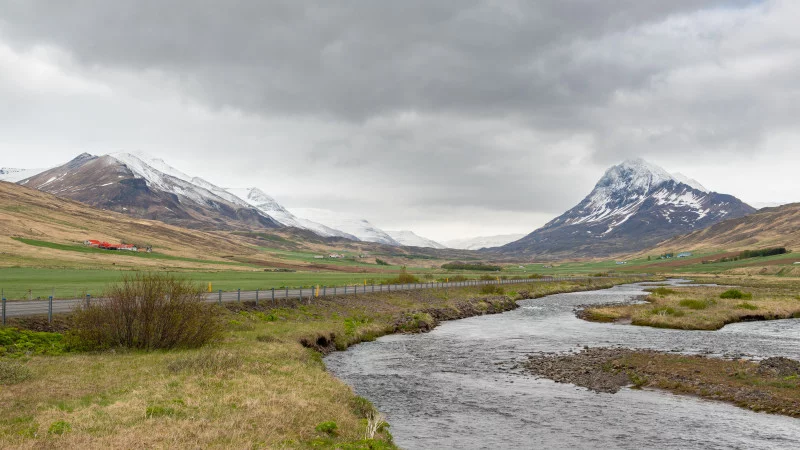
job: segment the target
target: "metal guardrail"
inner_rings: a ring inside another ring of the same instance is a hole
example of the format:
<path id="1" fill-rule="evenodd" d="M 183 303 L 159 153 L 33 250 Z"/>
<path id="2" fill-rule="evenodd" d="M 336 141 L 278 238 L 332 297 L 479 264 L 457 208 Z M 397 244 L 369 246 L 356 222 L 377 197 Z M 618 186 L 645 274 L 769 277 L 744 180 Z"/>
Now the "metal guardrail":
<path id="1" fill-rule="evenodd" d="M 371 293 L 418 290 L 423 289 L 443 289 L 447 288 L 492 285 L 505 285 L 567 281 L 577 281 L 618 277 L 544 277 L 535 279 L 479 280 L 472 280 L 453 282 L 435 282 L 388 285 L 377 285 L 373 284 L 342 286 L 318 286 L 314 288 L 289 288 L 247 291 L 221 291 L 205 294 L 204 301 L 221 303 L 230 302 L 253 301 L 257 304 L 262 303 L 275 306 L 282 300 L 296 299 L 312 301 L 316 298 L 344 295 L 355 295 Z M 47 300 L 36 300 L 7 302 L 5 298 L 2 299 L 2 324 L 6 325 L 6 318 L 47 314 L 50 322 L 53 314 L 66 313 L 81 305 L 103 301 L 103 298 L 93 298 L 88 294 L 86 298 L 76 299 L 55 300 L 51 297 Z M 639 277 L 647 274 L 627 274 L 623 277 Z"/>

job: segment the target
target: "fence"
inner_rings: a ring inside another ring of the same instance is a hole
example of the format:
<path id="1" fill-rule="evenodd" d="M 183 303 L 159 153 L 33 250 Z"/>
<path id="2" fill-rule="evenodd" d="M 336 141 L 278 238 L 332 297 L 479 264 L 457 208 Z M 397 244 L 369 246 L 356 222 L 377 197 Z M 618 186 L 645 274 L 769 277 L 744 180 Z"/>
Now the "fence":
<path id="1" fill-rule="evenodd" d="M 427 289 L 439 289 L 491 285 L 507 285 L 546 282 L 573 281 L 608 278 L 613 277 L 541 277 L 543 278 L 525 279 L 469 280 L 454 282 L 432 282 L 389 285 L 361 284 L 346 286 L 318 286 L 310 288 L 289 288 L 246 291 L 239 290 L 224 292 L 220 290 L 205 295 L 205 302 L 230 302 L 253 301 L 257 304 L 268 302 L 273 306 L 279 305 L 280 301 L 293 299 L 311 302 L 314 298 L 347 295 Z M 91 293 L 82 298 L 55 300 L 52 295 L 46 300 L 37 300 L 8 302 L 4 295 L 2 299 L 2 324 L 5 325 L 7 317 L 18 317 L 47 314 L 50 323 L 54 314 L 69 312 L 78 305 L 89 304 L 93 301 L 102 301 L 102 298 L 92 298 Z M 647 274 L 635 274 L 624 277 L 641 277 Z"/>

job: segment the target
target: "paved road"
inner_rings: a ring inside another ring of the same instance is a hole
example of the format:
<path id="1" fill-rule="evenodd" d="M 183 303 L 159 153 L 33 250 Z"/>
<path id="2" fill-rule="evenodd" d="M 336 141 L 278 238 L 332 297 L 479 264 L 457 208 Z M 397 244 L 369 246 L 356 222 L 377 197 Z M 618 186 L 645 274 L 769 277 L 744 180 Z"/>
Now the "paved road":
<path id="1" fill-rule="evenodd" d="M 272 290 L 219 292 L 206 294 L 205 301 L 210 302 L 225 302 L 248 301 L 270 302 L 288 299 L 305 299 L 312 300 L 316 297 L 339 295 L 355 295 L 374 292 L 444 288 L 451 287 L 478 286 L 490 284 L 522 284 L 536 282 L 573 281 L 578 280 L 594 279 L 598 277 L 548 277 L 536 279 L 487 281 L 488 280 L 473 280 L 460 282 L 438 283 L 419 283 L 396 285 L 358 285 L 330 287 L 322 287 L 317 291 L 311 288 L 299 289 L 278 289 Z M 5 317 L 17 317 L 48 314 L 49 300 L 33 300 L 31 301 L 10 301 L 5 304 Z M 52 301 L 52 310 L 53 314 L 69 312 L 77 306 L 85 303 L 87 299 L 66 299 Z M 104 301 L 102 298 L 89 298 L 90 302 Z"/>

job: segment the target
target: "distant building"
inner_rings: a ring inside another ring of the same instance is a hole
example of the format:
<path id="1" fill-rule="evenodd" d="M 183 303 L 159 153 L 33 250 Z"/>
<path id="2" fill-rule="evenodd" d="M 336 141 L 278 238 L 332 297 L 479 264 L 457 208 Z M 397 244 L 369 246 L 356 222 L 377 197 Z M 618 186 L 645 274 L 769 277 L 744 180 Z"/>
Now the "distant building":
<path id="1" fill-rule="evenodd" d="M 324 259 L 324 256 L 320 255 L 316 255 L 315 254 L 314 259 Z"/>
<path id="2" fill-rule="evenodd" d="M 690 252 L 682 252 L 677 255 L 677 258 L 684 258 L 692 256 L 692 253 Z"/>
<path id="3" fill-rule="evenodd" d="M 616 261 L 615 264 L 618 265 L 622 265 L 627 264 L 627 261 Z"/>

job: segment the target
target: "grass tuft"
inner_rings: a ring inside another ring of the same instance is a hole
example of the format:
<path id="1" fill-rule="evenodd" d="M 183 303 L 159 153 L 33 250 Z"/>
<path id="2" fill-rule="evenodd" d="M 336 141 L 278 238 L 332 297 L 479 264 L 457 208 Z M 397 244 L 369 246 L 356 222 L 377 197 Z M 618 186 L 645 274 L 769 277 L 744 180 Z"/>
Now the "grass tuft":
<path id="1" fill-rule="evenodd" d="M 725 299 L 752 299 L 752 294 L 750 293 L 743 292 L 737 289 L 730 289 L 720 294 L 720 298 Z"/>
<path id="2" fill-rule="evenodd" d="M 0 359 L 0 385 L 8 385 L 20 383 L 29 379 L 32 378 L 32 373 L 27 367 L 15 361 Z"/>

